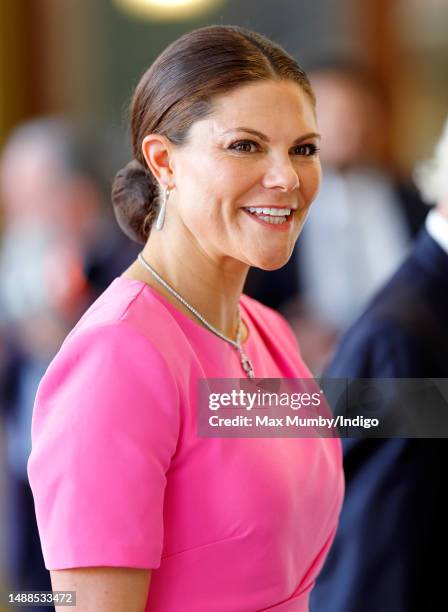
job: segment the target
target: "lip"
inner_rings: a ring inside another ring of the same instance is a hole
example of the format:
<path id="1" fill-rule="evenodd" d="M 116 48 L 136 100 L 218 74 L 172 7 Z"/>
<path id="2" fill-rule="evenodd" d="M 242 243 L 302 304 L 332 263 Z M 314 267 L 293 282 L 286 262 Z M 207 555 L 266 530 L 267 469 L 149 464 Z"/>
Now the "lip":
<path id="1" fill-rule="evenodd" d="M 255 215 L 251 214 L 249 211 L 242 207 L 243 212 L 252 219 L 256 222 L 260 224 L 265 227 L 275 231 L 289 231 L 290 227 L 293 220 L 294 213 L 296 212 L 296 208 L 292 210 L 286 221 L 280 224 L 273 224 L 264 221 Z M 269 208 L 286 208 L 286 206 L 269 206 Z"/>

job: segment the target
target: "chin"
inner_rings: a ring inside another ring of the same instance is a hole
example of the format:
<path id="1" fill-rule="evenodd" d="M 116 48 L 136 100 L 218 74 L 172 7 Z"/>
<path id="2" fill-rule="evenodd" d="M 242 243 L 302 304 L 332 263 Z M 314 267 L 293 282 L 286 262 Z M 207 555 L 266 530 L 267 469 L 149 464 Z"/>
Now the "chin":
<path id="1" fill-rule="evenodd" d="M 258 257 L 253 259 L 251 266 L 261 269 L 265 271 L 272 271 L 277 270 L 284 266 L 289 260 L 293 251 L 289 251 L 291 252 L 281 254 L 271 255 L 267 254 L 263 257 L 258 256 Z"/>

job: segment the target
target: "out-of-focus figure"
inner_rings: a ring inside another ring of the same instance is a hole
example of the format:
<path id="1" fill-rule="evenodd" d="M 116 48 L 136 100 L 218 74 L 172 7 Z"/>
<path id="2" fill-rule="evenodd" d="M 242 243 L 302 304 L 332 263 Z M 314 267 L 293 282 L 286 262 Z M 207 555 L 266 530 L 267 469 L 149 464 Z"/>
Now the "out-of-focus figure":
<path id="1" fill-rule="evenodd" d="M 2 232 L 0 246 L 0 343 L 3 349 L 0 358 L 0 407 L 6 419 L 6 432 L 9 493 L 7 497 L 8 522 L 6 526 L 8 542 L 7 558 L 12 589 L 50 590 L 49 574 L 44 567 L 36 525 L 34 509 L 26 471 L 26 464 L 31 448 L 30 434 L 32 409 L 37 386 L 47 366 L 69 330 L 89 304 L 104 288 L 135 256 L 135 250 L 130 243 L 119 242 L 118 233 L 110 229 L 104 208 L 105 196 L 103 189 L 101 160 L 92 137 L 81 129 L 61 119 L 45 119 L 24 124 L 12 134 L 2 154 L 0 162 L 0 189 L 2 208 Z"/>
<path id="2" fill-rule="evenodd" d="M 341 66 L 317 70 L 310 75 L 317 98 L 318 125 L 322 136 L 321 153 L 323 180 L 320 193 L 316 200 L 289 264 L 282 270 L 272 273 L 255 272 L 249 281 L 248 291 L 275 308 L 285 309 L 297 332 L 305 359 L 315 372 L 320 371 L 338 335 L 355 319 L 373 293 L 400 264 L 413 237 L 424 219 L 425 210 L 415 190 L 395 180 L 387 166 L 386 137 L 390 128 L 387 98 L 378 82 L 370 72 L 356 67 Z"/>
<path id="3" fill-rule="evenodd" d="M 386 280 L 402 261 L 416 224 L 408 203 L 384 165 L 385 141 L 389 128 L 386 101 L 378 84 L 366 75 L 355 71 L 346 73 L 330 70 L 314 73 L 313 84 L 316 93 L 319 126 L 322 136 L 321 156 L 325 176 L 319 197 L 311 211 L 301 242 L 300 267 L 303 280 L 304 300 L 310 312 L 336 330 L 345 329 L 360 312 L 373 292 Z"/>
<path id="4" fill-rule="evenodd" d="M 444 554 L 448 546 L 446 479 L 448 464 L 446 439 L 349 439 L 343 440 L 346 494 L 335 541 L 312 595 L 312 612 L 417 612 L 443 609 L 446 589 Z M 419 180 L 424 198 L 437 203 L 437 207 L 429 212 L 425 224 L 404 263 L 371 302 L 361 317 L 344 335 L 332 362 L 326 371 L 326 376 L 355 379 L 374 378 L 448 378 L 448 122 L 444 135 L 431 162 L 422 167 Z M 446 414 L 446 399 L 433 394 L 426 412 L 441 410 Z"/>

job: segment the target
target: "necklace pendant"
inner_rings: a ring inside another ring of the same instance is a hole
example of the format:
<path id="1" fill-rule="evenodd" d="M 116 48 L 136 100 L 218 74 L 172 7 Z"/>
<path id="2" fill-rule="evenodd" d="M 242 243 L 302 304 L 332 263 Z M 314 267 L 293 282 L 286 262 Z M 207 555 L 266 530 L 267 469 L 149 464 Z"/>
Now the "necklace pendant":
<path id="1" fill-rule="evenodd" d="M 240 356 L 241 362 L 243 369 L 249 378 L 253 379 L 255 377 L 253 364 L 249 358 L 244 352 L 240 351 Z"/>
<path id="2" fill-rule="evenodd" d="M 254 368 L 252 362 L 242 350 L 241 347 L 241 328 L 242 326 L 239 305 L 237 310 L 238 320 L 237 332 L 235 341 L 230 339 L 218 330 L 212 325 L 190 304 L 155 271 L 144 258 L 141 252 L 139 253 L 138 260 L 166 290 L 170 292 L 178 300 L 200 321 L 213 333 L 236 348 L 240 356 L 242 367 L 248 378 L 254 379 L 255 377 Z"/>

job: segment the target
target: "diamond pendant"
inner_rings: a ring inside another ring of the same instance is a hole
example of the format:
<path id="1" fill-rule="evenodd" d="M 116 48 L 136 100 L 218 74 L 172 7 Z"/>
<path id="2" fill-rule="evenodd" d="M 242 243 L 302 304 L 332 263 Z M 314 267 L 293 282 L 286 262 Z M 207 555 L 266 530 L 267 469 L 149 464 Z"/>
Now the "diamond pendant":
<path id="1" fill-rule="evenodd" d="M 252 363 L 249 357 L 240 349 L 241 350 L 239 350 L 242 367 L 248 377 L 252 379 L 255 378 L 254 368 Z"/>

